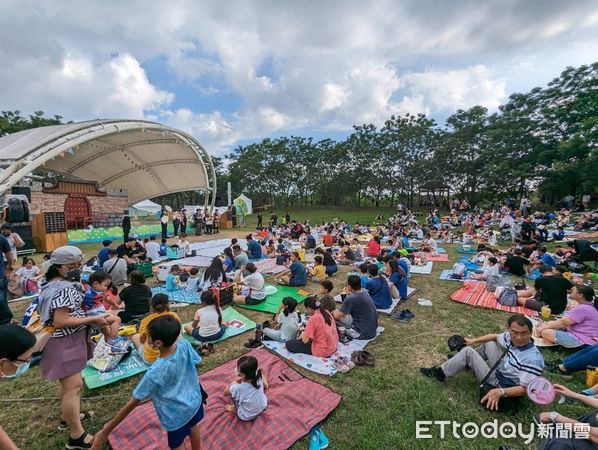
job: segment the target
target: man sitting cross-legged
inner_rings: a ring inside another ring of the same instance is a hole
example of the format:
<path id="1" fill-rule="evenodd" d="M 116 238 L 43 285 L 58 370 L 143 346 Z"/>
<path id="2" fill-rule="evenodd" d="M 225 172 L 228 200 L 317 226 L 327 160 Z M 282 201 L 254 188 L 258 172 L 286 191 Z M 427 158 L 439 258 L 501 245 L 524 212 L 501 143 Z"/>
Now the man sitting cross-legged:
<path id="1" fill-rule="evenodd" d="M 522 397 L 526 395 L 526 387 L 532 379 L 542 375 L 544 364 L 544 359 L 532 340 L 533 325 L 529 319 L 520 315 L 512 315 L 507 321 L 507 331 L 500 334 L 490 334 L 473 339 L 465 339 L 466 346 L 461 349 L 459 353 L 438 367 L 425 368 L 419 369 L 423 375 L 442 381 L 457 374 L 468 367 L 473 371 L 478 382 L 482 382 L 494 364 L 502 358 L 496 369 L 487 379 L 485 383 L 495 386 L 480 401 L 488 410 L 498 410 L 499 401 L 503 397 Z M 474 350 L 471 346 L 476 344 L 483 344 Z"/>

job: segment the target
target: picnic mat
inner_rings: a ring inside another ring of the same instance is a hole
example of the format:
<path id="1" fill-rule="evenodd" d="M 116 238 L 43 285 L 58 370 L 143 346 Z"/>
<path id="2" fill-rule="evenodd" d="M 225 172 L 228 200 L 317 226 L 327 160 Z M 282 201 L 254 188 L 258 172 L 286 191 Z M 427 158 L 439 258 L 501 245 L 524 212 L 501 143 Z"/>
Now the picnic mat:
<path id="1" fill-rule="evenodd" d="M 367 344 L 375 339 L 375 338 L 368 340 L 359 340 L 355 339 L 345 344 L 339 342 L 337 351 L 331 357 L 327 358 L 316 357 L 311 355 L 296 353 L 291 353 L 287 351 L 284 343 L 273 341 L 263 341 L 264 346 L 268 349 L 278 354 L 284 358 L 306 369 L 319 374 L 331 376 L 336 374 L 337 370 L 334 366 L 334 360 L 340 356 L 347 356 L 350 360 L 352 352 L 363 350 Z M 379 326 L 377 330 L 377 338 L 384 330 L 384 328 Z"/>
<path id="2" fill-rule="evenodd" d="M 532 321 L 533 327 L 533 338 L 534 342 L 537 347 L 551 347 L 558 346 L 558 344 L 547 341 L 543 338 L 536 335 L 535 330 L 536 332 L 536 326 L 544 322 L 541 319 L 537 318 L 531 318 L 530 320 Z"/>
<path id="3" fill-rule="evenodd" d="M 415 274 L 431 274 L 433 266 L 433 261 L 432 263 L 431 261 L 426 264 L 422 266 L 412 265 L 410 268 L 410 273 Z"/>
<path id="4" fill-rule="evenodd" d="M 395 298 L 397 299 L 392 299 L 392 303 L 390 307 L 385 309 L 383 309 L 377 308 L 377 311 L 382 314 L 389 315 L 393 313 L 397 306 L 400 300 L 401 299 Z M 416 289 L 414 288 L 408 287 L 407 290 L 408 290 L 407 297 L 408 298 L 412 296 L 416 291 Z M 342 303 L 343 299 L 341 295 L 342 294 L 337 294 L 334 298 L 335 302 L 340 303 Z"/>
<path id="5" fill-rule="evenodd" d="M 200 292 L 190 292 L 183 289 L 176 290 L 171 292 L 167 291 L 165 285 L 164 285 L 151 288 L 152 295 L 159 294 L 164 294 L 168 295 L 170 301 L 172 302 L 192 304 L 201 304 L 200 296 Z"/>
<path id="6" fill-rule="evenodd" d="M 202 449 L 246 449 L 250 448 L 276 450 L 289 448 L 296 441 L 308 433 L 311 428 L 326 418 L 340 404 L 341 396 L 324 386 L 306 378 L 294 370 L 284 361 L 261 347 L 245 354 L 256 357 L 269 383 L 269 389 L 265 391 L 268 398 L 268 408 L 252 421 L 245 422 L 238 419 L 236 415 L 225 411 L 225 406 L 232 403 L 231 397 L 225 397 L 223 391 L 234 377 L 236 358 L 200 375 L 200 383 L 209 396 L 204 411 L 204 419 L 200 422 Z M 114 450 L 160 450 L 168 448 L 166 432 L 161 429 L 155 410 L 151 401 L 137 407 L 110 435 L 109 442 Z M 192 448 L 187 438 L 184 445 L 185 450 Z"/>
<path id="7" fill-rule="evenodd" d="M 420 256 L 424 256 L 428 261 L 437 262 L 449 262 L 449 257 L 447 253 L 444 253 L 433 255 L 431 253 L 423 252 L 419 252 L 418 255 Z"/>
<path id="8" fill-rule="evenodd" d="M 229 326 L 226 327 L 225 332 L 222 337 L 217 340 L 211 341 L 209 342 L 215 343 L 243 333 L 247 331 L 254 330 L 256 323 L 254 322 L 231 307 L 222 310 L 222 317 L 223 321 L 229 322 Z M 182 335 L 185 339 L 193 345 L 199 345 L 202 343 L 183 332 Z"/>
<path id="9" fill-rule="evenodd" d="M 458 249 L 457 247 L 457 252 L 467 254 L 477 254 L 477 250 L 475 248 L 465 249 L 463 247 L 459 247 Z"/>
<path id="10" fill-rule="evenodd" d="M 484 282 L 471 281 L 467 280 L 462 288 L 457 289 L 450 297 L 454 301 L 472 306 L 495 309 L 514 314 L 522 314 L 526 316 L 533 317 L 538 316 L 538 312 L 521 306 L 513 307 L 506 306 L 499 303 L 498 302 L 494 294 L 486 290 L 486 283 Z"/>
<path id="11" fill-rule="evenodd" d="M 265 312 L 274 314 L 278 312 L 279 306 L 281 305 L 283 298 L 290 296 L 296 299 L 298 303 L 300 303 L 311 294 L 303 289 L 278 285 L 276 293 L 267 296 L 265 301 L 256 305 L 251 305 L 239 304 L 238 306 L 243 308 Z"/>
<path id="12" fill-rule="evenodd" d="M 525 276 L 525 279 L 531 280 L 535 280 L 541 276 L 539 269 L 533 269 L 529 274 Z"/>
<path id="13" fill-rule="evenodd" d="M 90 366 L 86 366 L 82 371 L 81 374 L 87 388 L 89 389 L 93 389 L 104 386 L 146 371 L 150 366 L 143 361 L 135 349 L 133 349 L 130 355 L 119 363 L 113 370 L 106 372 L 101 372 Z"/>
<path id="14" fill-rule="evenodd" d="M 445 269 L 447 270 L 442 270 L 439 277 L 440 280 L 448 281 L 463 282 L 467 280 L 467 278 L 460 279 L 452 278 L 451 277 L 452 273 L 453 275 L 453 270 L 449 269 Z"/>
<path id="15" fill-rule="evenodd" d="M 466 266 L 467 271 L 473 271 L 480 270 L 483 268 L 477 263 L 473 262 L 469 260 L 469 257 L 464 256 L 460 258 L 459 258 L 458 262 Z"/>
<path id="16" fill-rule="evenodd" d="M 287 268 L 283 265 L 276 265 L 276 258 L 267 258 L 265 259 L 258 260 L 254 263 L 257 269 L 261 273 L 272 274 L 276 274 L 284 272 Z"/>

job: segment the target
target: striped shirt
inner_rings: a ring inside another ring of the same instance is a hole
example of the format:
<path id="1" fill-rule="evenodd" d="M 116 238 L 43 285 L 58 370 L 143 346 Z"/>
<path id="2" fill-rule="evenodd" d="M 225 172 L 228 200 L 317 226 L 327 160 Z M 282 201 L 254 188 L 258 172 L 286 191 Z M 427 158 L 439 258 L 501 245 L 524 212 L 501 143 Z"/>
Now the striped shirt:
<path id="1" fill-rule="evenodd" d="M 496 371 L 496 376 L 500 386 L 504 387 L 521 386 L 525 387 L 535 378 L 541 376 L 544 366 L 544 360 L 542 355 L 532 340 L 527 345 L 520 347 L 511 346 Z M 509 332 L 504 332 L 498 336 L 497 342 L 501 348 L 505 349 L 512 343 Z"/>
<path id="2" fill-rule="evenodd" d="M 53 318 L 55 310 L 61 308 L 68 308 L 70 317 L 81 318 L 86 318 L 85 313 L 82 308 L 83 294 L 73 287 L 69 287 L 61 290 L 55 294 L 51 301 L 51 319 L 45 326 L 53 326 Z M 85 328 L 85 325 L 81 325 L 74 327 L 56 328 L 55 327 L 51 337 L 64 337 L 75 333 Z"/>

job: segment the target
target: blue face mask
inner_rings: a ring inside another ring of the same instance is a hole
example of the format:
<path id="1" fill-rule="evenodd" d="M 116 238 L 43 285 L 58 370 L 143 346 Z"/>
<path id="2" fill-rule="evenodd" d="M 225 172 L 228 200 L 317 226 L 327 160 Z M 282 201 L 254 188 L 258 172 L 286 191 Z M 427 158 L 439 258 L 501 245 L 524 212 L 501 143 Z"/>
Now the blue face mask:
<path id="1" fill-rule="evenodd" d="M 30 367 L 30 361 L 28 361 L 24 363 L 20 365 L 19 365 L 16 371 L 13 375 L 5 375 L 0 372 L 0 380 L 3 381 L 13 381 L 18 378 L 25 374 L 29 369 Z"/>

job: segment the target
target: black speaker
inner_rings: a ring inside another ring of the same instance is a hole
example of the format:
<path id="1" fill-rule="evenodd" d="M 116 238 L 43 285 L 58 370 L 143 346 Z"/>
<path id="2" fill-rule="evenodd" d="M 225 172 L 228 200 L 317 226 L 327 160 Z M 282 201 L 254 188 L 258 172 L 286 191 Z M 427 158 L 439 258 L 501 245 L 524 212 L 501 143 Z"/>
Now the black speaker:
<path id="1" fill-rule="evenodd" d="M 25 243 L 24 247 L 17 249 L 18 252 L 31 250 L 35 250 L 35 246 L 33 241 L 32 230 L 31 225 L 11 225 L 11 230 L 19 235 Z"/>
<path id="2" fill-rule="evenodd" d="M 19 195 L 25 195 L 30 203 L 31 201 L 31 187 L 15 186 L 13 187 L 12 188 L 12 194 Z"/>
<path id="3" fill-rule="evenodd" d="M 215 199 L 215 207 L 219 207 L 226 206 L 223 202 L 222 199 L 223 198 L 219 195 L 217 195 Z"/>

